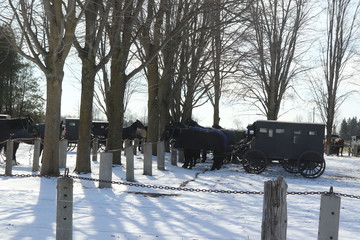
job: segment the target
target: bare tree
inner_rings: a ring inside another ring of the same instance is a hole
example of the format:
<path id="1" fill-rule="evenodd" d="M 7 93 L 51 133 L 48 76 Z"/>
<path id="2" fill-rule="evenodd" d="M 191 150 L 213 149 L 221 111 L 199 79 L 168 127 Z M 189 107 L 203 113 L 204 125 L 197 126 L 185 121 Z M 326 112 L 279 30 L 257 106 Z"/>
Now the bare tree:
<path id="1" fill-rule="evenodd" d="M 140 63 L 138 67 L 136 67 L 131 70 L 127 67 L 133 56 L 131 50 L 136 38 L 136 25 L 138 20 L 138 16 L 142 8 L 144 0 L 128 0 L 120 1 L 114 0 L 111 18 L 108 28 L 109 42 L 113 52 L 112 53 L 110 72 L 111 77 L 109 82 L 105 83 L 108 89 L 106 93 L 106 103 L 107 115 L 109 122 L 108 133 L 107 150 L 115 150 L 113 156 L 113 164 L 121 164 L 121 155 L 119 150 L 122 148 L 122 131 L 124 112 L 124 96 L 127 82 L 140 71 L 143 69 L 143 64 Z"/>
<path id="2" fill-rule="evenodd" d="M 184 33 L 184 29 L 187 29 L 190 22 L 199 9 L 200 1 L 176 0 L 163 0 L 161 1 L 147 1 L 147 7 L 140 16 L 140 20 L 141 24 L 140 29 L 141 36 L 139 37 L 141 45 L 141 55 L 138 57 L 145 63 L 148 82 L 148 140 L 153 142 L 158 141 L 159 134 L 170 120 L 169 109 L 173 98 L 170 97 L 172 92 L 172 83 L 176 74 L 176 66 Z M 152 150 L 156 153 L 156 147 Z"/>
<path id="3" fill-rule="evenodd" d="M 342 103 L 349 95 L 352 91 L 344 92 L 340 92 L 340 86 L 346 81 L 349 76 L 346 72 L 346 66 L 354 55 L 356 51 L 355 47 L 356 45 L 355 38 L 360 26 L 356 23 L 359 12 L 360 4 L 358 1 L 344 0 L 329 0 L 327 4 L 327 36 L 326 43 L 322 49 L 321 63 L 323 72 L 323 81 L 317 81 L 314 78 L 311 82 L 315 100 L 322 119 L 326 124 L 327 143 L 330 143 L 335 119 L 337 111 Z M 327 154 L 330 150 L 330 144 L 327 144 Z"/>
<path id="4" fill-rule="evenodd" d="M 22 56 L 35 63 L 46 76 L 47 84 L 47 93 L 45 138 L 41 175 L 46 175 L 55 176 L 59 175 L 59 141 L 61 100 L 62 84 L 64 73 L 64 64 L 73 42 L 75 28 L 77 23 L 76 9 L 76 0 L 71 0 L 66 1 L 60 0 L 40 1 L 8 0 L 9 5 L 7 9 L 2 9 L 1 21 L 12 29 L 13 39 L 17 39 L 13 43 L 15 48 Z"/>
<path id="5" fill-rule="evenodd" d="M 97 59 L 97 55 L 108 18 L 110 9 L 110 4 L 107 4 L 107 1 L 95 0 L 89 0 L 86 4 L 80 7 L 84 10 L 85 20 L 85 24 L 77 24 L 82 27 L 77 31 L 74 45 L 78 51 L 78 55 L 82 62 L 82 77 L 81 82 L 82 86 L 81 91 L 80 117 L 79 126 L 79 139 L 77 147 L 77 157 L 75 171 L 80 172 L 87 173 L 91 172 L 91 168 L 89 151 L 91 142 L 91 135 L 93 105 L 95 78 L 96 74 L 106 63 L 109 60 L 110 56 L 109 52 L 103 56 Z"/>
<path id="6" fill-rule="evenodd" d="M 242 59 L 235 50 L 243 41 L 243 35 L 245 32 L 243 16 L 249 6 L 248 1 L 225 1 L 209 0 L 209 4 L 212 17 L 210 21 L 211 41 L 211 54 L 210 63 L 212 67 L 208 74 L 209 81 L 207 93 L 209 100 L 212 105 L 214 110 L 213 117 L 213 125 L 220 125 L 220 100 L 227 87 L 233 81 L 230 81 L 234 74 L 238 63 Z"/>
<path id="7" fill-rule="evenodd" d="M 204 80 L 211 68 L 211 53 L 210 49 L 211 39 L 211 31 L 209 31 L 212 15 L 209 8 L 204 8 L 200 11 L 188 22 L 188 28 L 184 31 L 185 37 L 182 42 L 181 47 L 180 62 L 179 60 L 177 80 L 175 78 L 175 86 L 181 85 L 181 92 L 176 88 L 174 88 L 179 97 L 173 100 L 180 102 L 181 109 L 180 107 L 181 114 L 176 114 L 181 116 L 181 121 L 185 121 L 190 118 L 192 118 L 192 113 L 193 109 L 206 103 L 207 99 L 207 91 L 209 88 L 209 83 Z"/>
<path id="8" fill-rule="evenodd" d="M 270 120 L 275 120 L 278 118 L 282 100 L 285 94 L 291 86 L 293 80 L 299 72 L 304 71 L 299 64 L 301 53 L 296 52 L 299 42 L 299 38 L 301 31 L 309 18 L 308 0 L 300 0 L 296 1 L 288 0 L 255 0 L 253 3 L 247 16 L 250 31 L 248 35 L 248 46 L 250 50 L 246 59 L 241 67 L 244 76 L 239 80 L 242 97 L 253 104 Z"/>

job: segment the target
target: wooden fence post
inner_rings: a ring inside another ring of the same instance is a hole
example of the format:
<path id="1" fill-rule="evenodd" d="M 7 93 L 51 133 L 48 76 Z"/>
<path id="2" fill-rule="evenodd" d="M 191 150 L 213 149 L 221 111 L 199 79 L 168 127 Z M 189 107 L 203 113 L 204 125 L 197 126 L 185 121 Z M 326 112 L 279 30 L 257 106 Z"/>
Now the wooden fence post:
<path id="1" fill-rule="evenodd" d="M 132 146 L 134 147 L 129 147 L 125 148 L 126 162 L 126 180 L 130 182 L 134 182 L 135 181 L 134 176 L 134 153 L 133 148 L 136 148 L 136 146 Z"/>
<path id="2" fill-rule="evenodd" d="M 97 161 L 97 156 L 98 152 L 99 142 L 97 137 L 96 136 L 93 140 L 92 149 L 92 161 Z"/>
<path id="3" fill-rule="evenodd" d="M 177 164 L 177 149 L 173 149 L 175 148 L 171 149 L 171 165 L 172 165 L 176 166 Z"/>
<path id="4" fill-rule="evenodd" d="M 144 149 L 144 170 L 143 174 L 145 175 L 152 176 L 152 143 L 147 143 L 143 145 Z"/>
<path id="5" fill-rule="evenodd" d="M 127 139 L 125 139 L 124 142 L 124 149 L 126 149 L 128 147 L 132 145 L 132 144 L 131 140 Z M 124 155 L 126 155 L 125 152 L 124 150 Z"/>
<path id="6" fill-rule="evenodd" d="M 107 182 L 99 181 L 99 188 L 111 188 L 112 173 L 112 169 L 113 153 L 109 152 L 104 152 L 100 153 L 100 163 L 99 176 L 99 180 L 103 180 Z"/>
<path id="7" fill-rule="evenodd" d="M 340 211 L 340 205 L 341 199 L 340 197 L 333 194 L 332 193 L 332 186 L 330 189 L 330 193 L 325 195 L 321 195 L 320 214 L 319 221 L 318 240 L 337 240 L 338 238 L 339 227 Z"/>
<path id="8" fill-rule="evenodd" d="M 73 179 L 68 177 L 58 178 L 57 187 L 57 204 L 56 227 L 56 240 L 72 240 L 72 232 L 73 214 L 72 216 L 73 208 Z"/>
<path id="9" fill-rule="evenodd" d="M 68 140 L 66 139 L 61 139 L 59 143 L 59 168 L 66 168 L 66 164 L 67 150 Z"/>
<path id="10" fill-rule="evenodd" d="M 36 138 L 34 142 L 34 146 L 33 161 L 32 171 L 35 172 L 39 170 L 39 166 L 40 150 L 41 142 L 41 138 Z"/>
<path id="11" fill-rule="evenodd" d="M 6 158 L 6 162 L 5 175 L 7 176 L 11 176 L 12 174 L 12 170 L 13 154 L 13 149 L 14 141 L 10 139 L 7 141 Z"/>
<path id="12" fill-rule="evenodd" d="M 287 189 L 287 185 L 284 180 L 283 177 L 279 177 L 276 181 L 268 181 L 264 183 L 264 195 L 263 208 L 262 227 L 261 240 L 271 240 L 275 239 L 280 240 L 286 240 L 287 226 L 287 204 L 286 199 Z"/>
<path id="13" fill-rule="evenodd" d="M 160 170 L 165 170 L 165 163 L 164 158 L 165 160 L 165 154 L 164 150 L 165 150 L 164 142 L 162 141 L 161 141 L 157 143 L 157 168 Z"/>

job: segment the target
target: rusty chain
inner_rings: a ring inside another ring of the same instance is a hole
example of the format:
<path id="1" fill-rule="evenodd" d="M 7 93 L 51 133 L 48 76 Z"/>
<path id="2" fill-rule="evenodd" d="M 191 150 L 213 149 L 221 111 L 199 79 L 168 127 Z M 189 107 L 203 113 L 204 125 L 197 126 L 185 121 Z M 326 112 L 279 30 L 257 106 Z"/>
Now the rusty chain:
<path id="1" fill-rule="evenodd" d="M 69 171 L 67 168 L 62 176 L 61 174 L 60 177 L 68 177 L 74 179 L 90 181 L 108 183 L 120 185 L 136 187 L 144 188 L 165 190 L 178 191 L 200 192 L 213 193 L 237 194 L 258 195 L 262 195 L 265 193 L 262 191 L 250 191 L 228 190 L 201 189 L 193 188 L 179 187 L 175 187 L 156 185 L 145 184 L 128 182 L 124 182 L 104 180 L 86 177 L 79 176 L 69 175 Z M 295 192 L 287 192 L 287 195 L 333 195 L 341 197 L 351 198 L 356 199 L 360 199 L 360 196 L 335 192 L 334 193 L 331 186 L 330 191 L 317 191 Z M 29 177 L 38 177 L 51 178 L 51 176 L 43 176 L 39 174 L 16 174 L 10 175 L 0 174 L 0 177 L 18 177 L 22 178 Z"/>

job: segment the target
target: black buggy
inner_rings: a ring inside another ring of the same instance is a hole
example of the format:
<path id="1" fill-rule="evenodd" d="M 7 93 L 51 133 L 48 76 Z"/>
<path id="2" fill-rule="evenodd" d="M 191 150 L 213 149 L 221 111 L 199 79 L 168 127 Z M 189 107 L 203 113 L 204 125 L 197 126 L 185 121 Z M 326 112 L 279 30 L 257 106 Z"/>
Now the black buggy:
<path id="1" fill-rule="evenodd" d="M 74 150 L 77 145 L 79 137 L 79 123 L 80 123 L 78 118 L 69 118 L 65 119 L 65 133 L 64 138 L 68 140 L 68 149 L 66 150 L 70 151 Z M 104 149 L 106 144 L 106 129 L 108 125 L 108 121 L 93 121 L 92 124 L 92 128 L 91 132 L 92 140 L 96 137 L 98 138 L 99 142 L 99 148 Z"/>
<path id="2" fill-rule="evenodd" d="M 245 170 L 250 173 L 261 173 L 270 162 L 277 161 L 281 164 L 286 171 L 293 173 L 298 173 L 307 178 L 316 178 L 322 175 L 325 169 L 324 150 L 324 146 L 323 141 L 325 128 L 325 124 L 284 122 L 265 120 L 259 120 L 247 127 L 247 136 L 236 148 L 235 153 L 241 162 Z"/>

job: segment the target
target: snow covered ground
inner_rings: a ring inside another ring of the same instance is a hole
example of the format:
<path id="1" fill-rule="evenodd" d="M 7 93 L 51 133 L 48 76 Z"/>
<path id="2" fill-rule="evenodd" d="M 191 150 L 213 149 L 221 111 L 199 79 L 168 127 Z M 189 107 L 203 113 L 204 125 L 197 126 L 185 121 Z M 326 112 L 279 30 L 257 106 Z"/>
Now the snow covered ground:
<path id="1" fill-rule="evenodd" d="M 74 179 L 73 226 L 73 240 L 155 239 L 188 240 L 260 239 L 261 231 L 263 195 L 257 194 L 237 194 L 179 191 L 113 184 L 111 189 L 100 189 L 97 182 L 78 179 Z M 262 174 L 254 175 L 246 173 L 241 166 L 233 164 L 224 166 L 220 171 L 209 171 L 211 163 L 199 164 L 191 170 L 181 168 L 181 164 L 174 166 L 170 165 L 170 161 L 166 160 L 166 171 L 156 170 L 156 158 L 153 158 L 153 176 L 143 175 L 143 158 L 139 153 L 135 158 L 135 183 L 149 185 L 203 189 L 249 191 L 263 191 L 265 181 L 273 180 L 280 176 L 284 177 L 288 187 L 288 192 L 309 192 L 328 191 L 332 185 L 335 192 L 360 196 L 360 157 L 326 157 L 327 168 L 322 176 L 316 179 L 307 179 L 298 174 L 290 174 L 277 165 L 271 165 Z M 5 240 L 55 239 L 56 227 L 56 194 L 57 178 L 23 177 L 0 177 L 0 239 Z M 320 195 L 287 195 L 288 213 L 287 240 L 308 239 L 317 239 L 320 202 Z M 355 198 L 341 197 L 341 206 L 339 239 L 360 239 L 360 199 Z M 32 174 L 32 146 L 21 144 L 17 157 L 19 165 L 13 167 L 12 174 Z M 113 181 L 125 182 L 125 165 L 113 167 Z M 77 176 L 73 171 L 75 166 L 76 152 L 69 152 L 67 156 L 67 165 L 72 176 Z M 79 175 L 83 177 L 99 178 L 99 162 L 92 162 L 92 173 Z M 0 166 L 0 174 L 5 174 L 5 166 L 3 162 Z M 125 158 L 121 161 L 125 164 Z"/>

